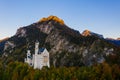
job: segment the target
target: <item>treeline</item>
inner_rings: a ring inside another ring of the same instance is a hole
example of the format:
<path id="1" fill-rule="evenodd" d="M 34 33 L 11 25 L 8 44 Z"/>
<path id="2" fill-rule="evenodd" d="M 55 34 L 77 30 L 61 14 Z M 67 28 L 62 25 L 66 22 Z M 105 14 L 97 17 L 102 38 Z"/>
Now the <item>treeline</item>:
<path id="1" fill-rule="evenodd" d="M 55 68 L 53 67 L 50 68 L 44 67 L 42 70 L 34 69 L 28 65 L 24 63 L 18 62 L 13 62 L 9 63 L 7 66 L 3 66 L 0 62 L 0 80 L 120 80 L 120 66 L 115 64 L 113 65 L 109 65 L 106 63 L 104 63 L 92 66 L 86 67 L 68 67 L 70 68 L 64 67 Z"/>

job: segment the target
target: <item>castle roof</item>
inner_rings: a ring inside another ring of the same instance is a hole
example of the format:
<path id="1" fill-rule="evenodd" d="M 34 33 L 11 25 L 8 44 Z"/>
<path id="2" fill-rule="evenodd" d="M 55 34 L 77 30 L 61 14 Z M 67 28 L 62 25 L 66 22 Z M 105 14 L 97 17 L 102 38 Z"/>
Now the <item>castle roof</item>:
<path id="1" fill-rule="evenodd" d="M 29 55 L 28 58 L 32 59 L 31 55 L 30 57 Z"/>
<path id="2" fill-rule="evenodd" d="M 39 53 L 41 53 L 46 49 L 44 48 L 40 48 L 39 51 Z"/>

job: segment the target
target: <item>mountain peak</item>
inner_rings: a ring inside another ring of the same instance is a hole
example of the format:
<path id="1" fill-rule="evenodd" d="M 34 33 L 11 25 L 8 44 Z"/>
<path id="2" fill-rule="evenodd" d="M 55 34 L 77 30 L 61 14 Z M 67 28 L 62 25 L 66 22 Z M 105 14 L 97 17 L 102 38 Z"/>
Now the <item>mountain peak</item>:
<path id="1" fill-rule="evenodd" d="M 50 15 L 52 16 L 46 17 L 48 18 L 45 17 L 41 19 L 39 19 L 41 20 L 37 22 L 40 22 L 51 21 L 52 20 L 61 24 L 64 25 L 64 21 L 56 16 Z"/>
<path id="2" fill-rule="evenodd" d="M 0 40 L 0 42 L 4 41 L 9 39 L 9 37 L 7 37 L 5 38 Z"/>
<path id="3" fill-rule="evenodd" d="M 120 40 L 120 38 L 117 38 L 117 40 Z"/>
<path id="4" fill-rule="evenodd" d="M 84 36 L 90 36 L 91 35 L 91 31 L 87 30 L 84 30 L 82 34 Z"/>
<path id="5" fill-rule="evenodd" d="M 82 34 L 84 36 L 95 36 L 101 38 L 103 38 L 103 35 L 92 32 L 88 30 L 84 30 Z"/>

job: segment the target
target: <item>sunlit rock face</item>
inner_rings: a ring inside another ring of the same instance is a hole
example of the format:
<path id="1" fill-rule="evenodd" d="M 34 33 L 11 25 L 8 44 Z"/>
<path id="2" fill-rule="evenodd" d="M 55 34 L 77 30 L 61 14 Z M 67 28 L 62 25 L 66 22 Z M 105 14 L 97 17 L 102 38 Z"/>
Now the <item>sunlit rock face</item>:
<path id="1" fill-rule="evenodd" d="M 84 30 L 86 31 L 83 31 L 82 35 L 85 36 L 90 36 L 91 34 L 92 33 L 88 30 Z"/>
<path id="2" fill-rule="evenodd" d="M 86 31 L 83 31 L 82 35 L 85 36 L 95 36 L 100 38 L 104 38 L 103 35 L 92 32 L 88 30 L 84 30 Z"/>

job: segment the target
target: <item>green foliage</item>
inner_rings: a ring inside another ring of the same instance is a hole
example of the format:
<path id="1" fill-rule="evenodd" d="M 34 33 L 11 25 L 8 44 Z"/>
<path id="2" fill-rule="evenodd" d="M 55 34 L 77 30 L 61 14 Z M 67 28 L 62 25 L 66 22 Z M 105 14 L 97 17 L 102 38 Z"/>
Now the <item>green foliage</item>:
<path id="1" fill-rule="evenodd" d="M 120 78 L 120 66 L 116 64 L 112 65 L 108 65 L 107 63 L 104 63 L 92 66 L 86 67 L 61 67 L 57 68 L 51 67 L 52 68 L 43 67 L 43 69 L 42 70 L 34 69 L 28 65 L 24 63 L 20 62 L 12 62 L 7 65 L 7 67 L 3 67 L 2 63 L 0 61 L 0 80 L 119 80 Z"/>

